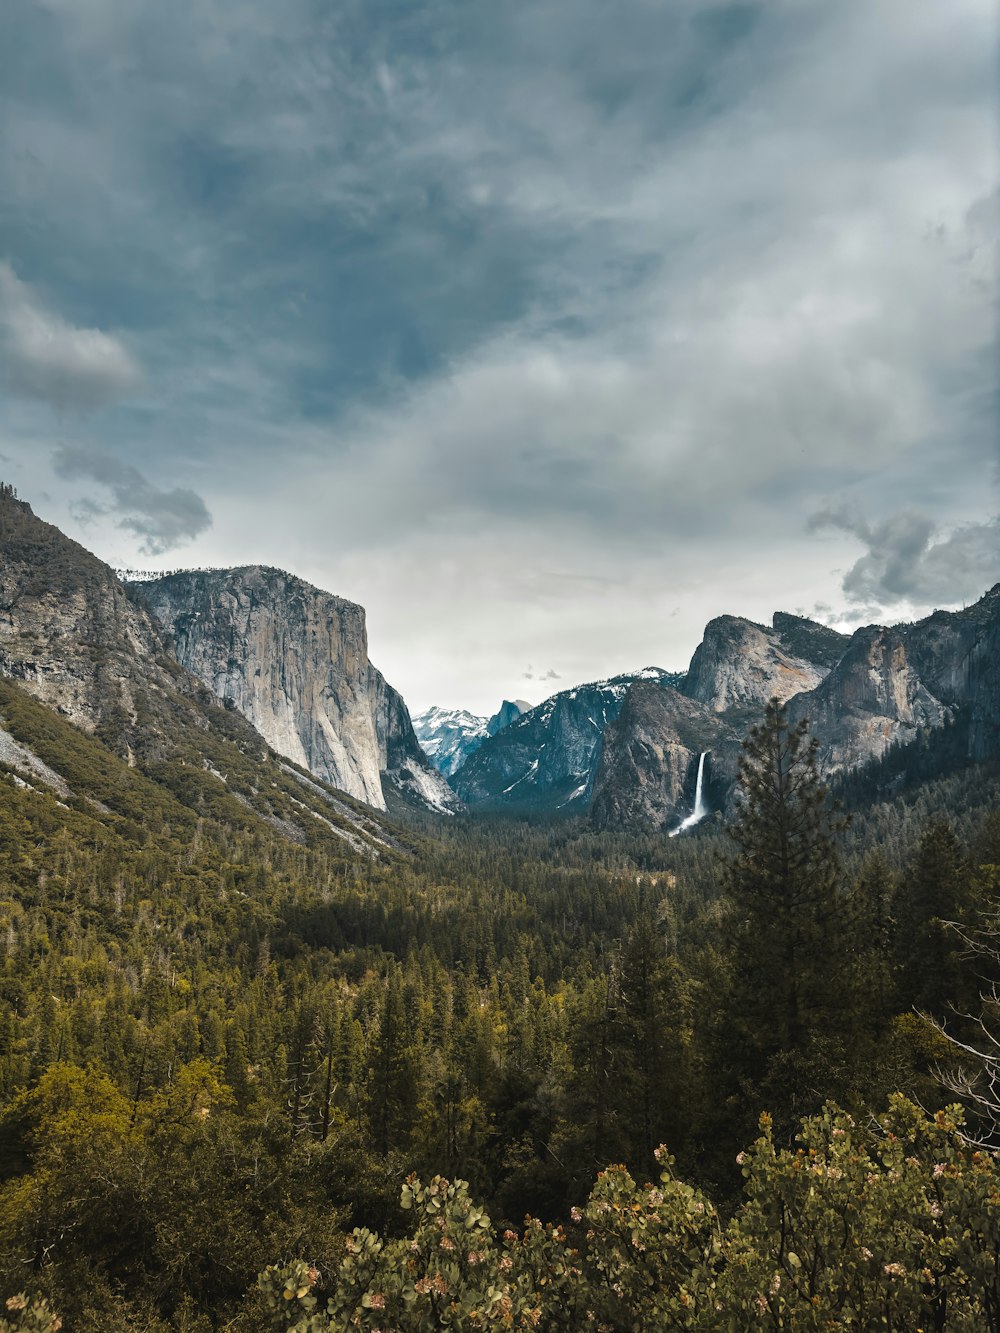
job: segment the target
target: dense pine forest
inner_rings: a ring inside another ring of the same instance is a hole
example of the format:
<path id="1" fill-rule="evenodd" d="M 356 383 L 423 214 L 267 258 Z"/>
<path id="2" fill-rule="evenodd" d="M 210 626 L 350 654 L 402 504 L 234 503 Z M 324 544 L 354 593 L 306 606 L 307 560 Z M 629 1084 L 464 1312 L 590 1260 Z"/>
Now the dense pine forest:
<path id="1" fill-rule="evenodd" d="M 995 768 L 928 759 L 926 745 L 857 777 L 834 798 L 819 783 L 806 727 L 791 728 L 776 704 L 746 744 L 740 813 L 707 821 L 689 836 L 595 834 L 581 819 L 522 821 L 404 816 L 379 857 L 359 854 L 320 826 L 304 846 L 284 836 L 276 783 L 268 823 L 191 762 L 139 772 L 4 681 L 0 703 L 7 730 L 73 783 L 67 799 L 6 769 L 0 775 L 0 1261 L 8 1327 L 95 1330 L 546 1328 L 1000 1328 L 1000 1172 L 988 1147 L 994 1126 L 977 1055 L 993 1033 L 979 997 L 997 979 L 990 944 L 1000 863 L 1000 777 Z"/>

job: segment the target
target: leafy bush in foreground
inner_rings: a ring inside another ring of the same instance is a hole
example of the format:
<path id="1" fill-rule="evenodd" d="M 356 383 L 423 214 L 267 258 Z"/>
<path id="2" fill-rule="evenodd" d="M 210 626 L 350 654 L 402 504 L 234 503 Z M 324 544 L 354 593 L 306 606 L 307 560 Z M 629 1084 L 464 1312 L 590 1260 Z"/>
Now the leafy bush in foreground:
<path id="1" fill-rule="evenodd" d="M 528 1219 L 524 1231 L 497 1236 L 487 1215 L 470 1200 L 465 1182 L 407 1180 L 401 1200 L 415 1220 L 409 1236 L 390 1242 L 365 1229 L 356 1229 L 323 1299 L 321 1273 L 301 1261 L 266 1270 L 258 1281 L 273 1329 L 292 1333 L 328 1333 L 342 1329 L 411 1333 L 443 1329 L 681 1330 L 744 1330 L 751 1327 L 791 1330 L 997 1330 L 1000 1326 L 1000 1166 L 995 1155 L 971 1149 L 960 1135 L 961 1113 L 956 1108 L 932 1117 L 898 1096 L 886 1116 L 866 1127 L 833 1106 L 805 1122 L 795 1150 L 776 1148 L 766 1116 L 759 1139 L 740 1159 L 746 1181 L 746 1200 L 727 1225 L 701 1193 L 676 1179 L 665 1156 L 659 1185 L 638 1185 L 622 1166 L 602 1172 L 584 1208 L 575 1210 L 566 1229 Z"/>

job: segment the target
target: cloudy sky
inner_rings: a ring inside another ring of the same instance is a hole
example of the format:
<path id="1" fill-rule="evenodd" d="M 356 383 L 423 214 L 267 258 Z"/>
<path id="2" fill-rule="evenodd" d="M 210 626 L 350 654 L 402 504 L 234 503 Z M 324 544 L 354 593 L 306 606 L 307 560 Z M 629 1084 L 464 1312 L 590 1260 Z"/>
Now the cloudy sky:
<path id="1" fill-rule="evenodd" d="M 716 5 L 707 0 L 173 0 L 7 0 L 0 7 L 0 470 L 39 511 L 114 564 L 155 568 L 259 562 L 279 565 L 367 606 L 371 655 L 415 709 L 434 703 L 492 710 L 502 696 L 538 699 L 564 685 L 643 665 L 684 666 L 709 616 L 799 610 L 842 624 L 901 618 L 974 599 L 1000 578 L 997 315 L 998 185 L 995 0 L 784 0 Z"/>

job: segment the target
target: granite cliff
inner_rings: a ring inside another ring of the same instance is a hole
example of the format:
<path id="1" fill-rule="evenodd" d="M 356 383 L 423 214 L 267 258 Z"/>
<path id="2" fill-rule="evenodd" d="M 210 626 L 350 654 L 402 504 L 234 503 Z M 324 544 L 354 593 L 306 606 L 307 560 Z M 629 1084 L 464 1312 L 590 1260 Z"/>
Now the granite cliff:
<path id="1" fill-rule="evenodd" d="M 671 825 L 692 808 L 699 755 L 707 752 L 705 798 L 710 808 L 719 808 L 726 800 L 736 775 L 741 750 L 740 735 L 721 715 L 676 690 L 641 681 L 630 688 L 619 715 L 605 731 L 593 787 L 591 818 L 597 827 L 606 828 L 642 825 L 660 828 Z"/>
<path id="2" fill-rule="evenodd" d="M 185 571 L 129 585 L 136 601 L 145 605 L 163 630 L 179 663 L 205 684 L 219 700 L 248 719 L 274 750 L 337 788 L 374 807 L 386 809 L 385 787 L 441 811 L 458 805 L 453 793 L 428 763 L 414 735 L 404 702 L 369 661 L 364 609 L 272 567 L 248 566 L 231 569 Z"/>
<path id="3" fill-rule="evenodd" d="M 1000 585 L 996 586 L 974 605 L 957 612 L 937 611 L 917 622 L 888 627 L 868 626 L 857 629 L 840 661 L 817 688 L 791 699 L 788 710 L 794 721 L 806 716 L 821 743 L 821 765 L 828 774 L 880 757 L 893 743 L 905 744 L 927 730 L 938 728 L 960 713 L 968 720 L 968 759 L 978 761 L 1000 757 Z"/>
<path id="4" fill-rule="evenodd" d="M 703 711 L 686 713 L 668 691 L 653 695 L 635 686 L 616 723 L 608 729 L 593 788 L 592 819 L 603 828 L 639 822 L 662 828 L 676 821 L 689 799 L 696 749 L 710 751 L 711 800 L 716 809 L 725 807 L 733 793 L 740 755 L 732 743 L 760 718 L 767 700 L 775 695 L 784 702 L 793 723 L 805 718 L 820 742 L 820 769 L 828 777 L 879 758 L 894 744 L 905 745 L 961 716 L 968 720 L 968 760 L 979 761 L 1000 758 L 1000 588 L 999 584 L 973 606 L 957 612 L 940 611 L 912 624 L 861 627 L 850 637 L 798 616 L 776 613 L 771 628 L 729 615 L 710 621 L 680 690 Z M 724 732 L 713 740 L 707 720 L 713 715 Z"/>
<path id="5" fill-rule="evenodd" d="M 73 790 L 80 775 L 72 767 L 64 773 L 39 760 L 31 744 L 33 727 L 43 726 L 48 744 L 53 723 L 43 722 L 50 709 L 154 781 L 197 811 L 226 812 L 226 818 L 242 826 L 257 819 L 301 846 L 323 839 L 375 858 L 400 849 L 395 834 L 366 809 L 274 757 L 260 733 L 236 710 L 223 708 L 210 690 L 171 655 L 170 646 L 145 605 L 135 599 L 108 566 L 39 517 L 7 487 L 0 486 L 0 668 L 5 703 L 0 700 L 0 761 L 13 769 L 20 782 L 43 783 L 63 795 Z M 26 715 L 34 719 L 23 733 L 13 737 L 7 708 L 23 722 Z M 34 713 L 18 702 L 21 691 L 36 701 Z"/>
<path id="6" fill-rule="evenodd" d="M 694 653 L 681 691 L 715 712 L 733 714 L 741 710 L 755 716 L 773 696 L 784 701 L 794 695 L 817 687 L 846 648 L 848 637 L 810 620 L 777 612 L 770 628 L 737 616 L 720 616 L 707 624 L 702 641 Z"/>
<path id="7" fill-rule="evenodd" d="M 130 762 L 137 755 L 156 758 L 179 723 L 203 729 L 209 725 L 204 706 L 211 701 L 203 687 L 172 661 L 159 628 L 145 609 L 134 604 L 112 570 L 91 553 L 34 514 L 29 504 L 18 499 L 10 487 L 0 487 L 0 673 L 17 681 L 29 693 L 86 732 L 96 733 Z M 246 726 L 244 740 L 261 748 L 259 738 Z"/>

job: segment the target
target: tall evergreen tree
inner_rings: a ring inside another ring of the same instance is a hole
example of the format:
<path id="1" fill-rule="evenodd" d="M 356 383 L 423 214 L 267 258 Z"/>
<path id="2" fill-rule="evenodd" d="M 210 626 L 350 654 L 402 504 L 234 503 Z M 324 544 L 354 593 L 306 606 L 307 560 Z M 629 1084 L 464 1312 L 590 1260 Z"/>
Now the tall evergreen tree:
<path id="1" fill-rule="evenodd" d="M 723 1048 L 747 1110 L 754 1117 L 766 1101 L 779 1116 L 792 1117 L 833 1089 L 820 1086 L 817 1061 L 825 1071 L 842 1057 L 830 1049 L 843 1034 L 842 1016 L 847 1002 L 846 897 L 840 891 L 841 873 L 833 836 L 842 825 L 816 767 L 818 742 L 809 738 L 806 720 L 792 727 L 778 699 L 772 699 L 761 724 L 746 739 L 740 770 L 741 805 L 729 831 L 737 849 L 724 865 L 723 884 L 728 901 L 729 993 L 723 1008 Z"/>
<path id="2" fill-rule="evenodd" d="M 899 887 L 896 904 L 897 930 L 897 967 L 901 1000 L 908 1008 L 911 1004 L 940 1018 L 950 1004 L 966 1007 L 976 1004 L 979 982 L 976 966 L 968 966 L 966 945 L 955 925 L 962 927 L 967 922 L 974 898 L 972 871 L 951 825 L 938 819 L 926 829 L 912 862 Z"/>

